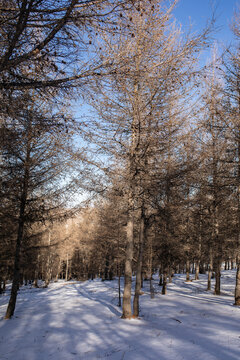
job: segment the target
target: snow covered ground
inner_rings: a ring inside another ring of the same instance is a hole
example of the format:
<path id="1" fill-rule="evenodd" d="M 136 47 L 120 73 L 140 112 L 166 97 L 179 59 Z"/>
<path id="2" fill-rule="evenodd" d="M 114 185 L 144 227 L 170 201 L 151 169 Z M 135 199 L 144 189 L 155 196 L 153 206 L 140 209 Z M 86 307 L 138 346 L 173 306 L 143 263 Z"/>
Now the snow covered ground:
<path id="1" fill-rule="evenodd" d="M 96 359 L 117 360 L 214 360 L 240 360 L 240 308 L 233 306 L 233 299 L 235 275 L 235 271 L 224 271 L 222 275 L 222 296 L 217 296 L 205 291 L 206 285 L 206 275 L 201 275 L 200 280 L 186 283 L 183 275 L 176 275 L 168 288 L 168 292 L 166 296 L 161 295 L 156 279 L 155 289 L 156 293 L 155 299 L 150 299 L 148 282 L 144 282 L 144 293 L 141 297 L 141 319 L 127 320 L 120 319 L 121 311 L 117 306 L 117 281 L 105 282 L 98 280 L 83 282 L 60 282 L 50 284 L 48 289 L 37 289 L 26 287 L 22 287 L 19 293 L 14 317 L 10 320 L 3 320 L 9 297 L 9 291 L 0 296 L 0 360 L 19 360 L 92 360 Z"/>

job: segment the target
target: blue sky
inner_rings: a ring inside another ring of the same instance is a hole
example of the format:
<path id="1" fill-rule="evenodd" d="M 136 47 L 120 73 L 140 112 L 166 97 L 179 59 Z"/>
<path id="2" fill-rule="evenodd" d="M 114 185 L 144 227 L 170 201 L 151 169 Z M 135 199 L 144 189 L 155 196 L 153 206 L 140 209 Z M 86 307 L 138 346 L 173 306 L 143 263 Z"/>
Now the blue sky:
<path id="1" fill-rule="evenodd" d="M 193 25 L 193 30 L 198 30 L 203 28 L 209 18 L 211 18 L 212 13 L 212 9 L 215 8 L 216 22 L 217 27 L 219 28 L 217 33 L 214 35 L 218 40 L 230 42 L 234 38 L 229 28 L 234 12 L 240 5 L 240 0 L 180 0 L 175 9 L 174 14 L 178 21 L 182 23 L 184 26 L 189 24 L 189 17 Z"/>

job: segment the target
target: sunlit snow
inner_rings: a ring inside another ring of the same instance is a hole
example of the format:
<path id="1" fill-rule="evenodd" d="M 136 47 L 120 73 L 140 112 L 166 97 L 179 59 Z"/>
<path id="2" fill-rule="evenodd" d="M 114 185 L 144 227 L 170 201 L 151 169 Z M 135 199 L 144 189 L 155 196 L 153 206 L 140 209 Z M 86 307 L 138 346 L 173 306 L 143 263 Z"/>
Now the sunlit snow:
<path id="1" fill-rule="evenodd" d="M 240 360 L 240 307 L 233 306 L 235 271 L 223 271 L 222 278 L 222 296 L 214 296 L 212 292 L 206 292 L 206 275 L 200 275 L 200 280 L 186 283 L 184 275 L 175 275 L 173 283 L 168 285 L 168 294 L 163 296 L 155 278 L 155 299 L 150 299 L 148 282 L 144 282 L 144 293 L 141 297 L 141 319 L 125 320 L 121 319 L 121 310 L 117 305 L 117 280 L 102 282 L 98 279 L 93 281 L 79 282 L 74 281 L 53 283 L 47 288 L 34 289 L 29 286 L 22 286 L 18 296 L 15 314 L 11 320 L 3 320 L 4 315 L 9 297 L 9 289 L 0 298 L 0 360 L 19 360 L 91 360 L 95 359 L 124 360 Z"/>

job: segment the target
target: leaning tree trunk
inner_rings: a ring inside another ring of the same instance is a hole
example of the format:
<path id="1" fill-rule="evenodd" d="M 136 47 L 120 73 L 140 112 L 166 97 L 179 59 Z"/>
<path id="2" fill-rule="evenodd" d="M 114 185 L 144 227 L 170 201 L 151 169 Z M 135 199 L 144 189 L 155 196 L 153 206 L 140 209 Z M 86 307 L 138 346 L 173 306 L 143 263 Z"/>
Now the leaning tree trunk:
<path id="1" fill-rule="evenodd" d="M 18 288 L 19 290 L 20 274 L 20 255 L 24 229 L 25 221 L 25 210 L 27 199 L 28 188 L 29 180 L 29 171 L 30 149 L 30 144 L 28 144 L 24 172 L 23 185 L 21 197 L 20 202 L 20 208 L 18 222 L 18 231 L 17 235 L 15 252 L 14 265 L 13 279 L 10 298 L 6 312 L 5 319 L 10 319 L 13 315 L 15 310 Z"/>

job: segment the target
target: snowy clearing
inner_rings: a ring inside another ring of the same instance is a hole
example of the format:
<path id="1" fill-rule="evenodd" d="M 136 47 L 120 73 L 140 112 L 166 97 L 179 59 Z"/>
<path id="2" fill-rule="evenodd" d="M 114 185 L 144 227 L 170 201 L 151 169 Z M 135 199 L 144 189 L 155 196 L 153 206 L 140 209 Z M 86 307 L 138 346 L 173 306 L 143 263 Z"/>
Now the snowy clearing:
<path id="1" fill-rule="evenodd" d="M 121 310 L 117 305 L 117 280 L 102 282 L 98 279 L 84 282 L 65 282 L 51 283 L 48 289 L 36 289 L 23 286 L 20 290 L 17 301 L 15 316 L 10 320 L 3 320 L 9 297 L 9 289 L 5 294 L 0 296 L 0 360 L 19 360 L 79 360 L 105 359 L 112 360 L 142 360 L 146 359 L 163 360 L 240 360 L 240 308 L 233 306 L 233 297 L 235 277 L 235 271 L 222 271 L 222 296 L 216 296 L 206 291 L 206 275 L 200 275 L 200 280 L 186 283 L 184 275 L 175 275 L 173 283 L 168 285 L 168 292 L 166 296 L 161 296 L 156 277 L 155 286 L 156 294 L 155 299 L 150 299 L 148 282 L 144 282 L 144 293 L 141 297 L 141 319 L 127 320 L 120 319 Z"/>

